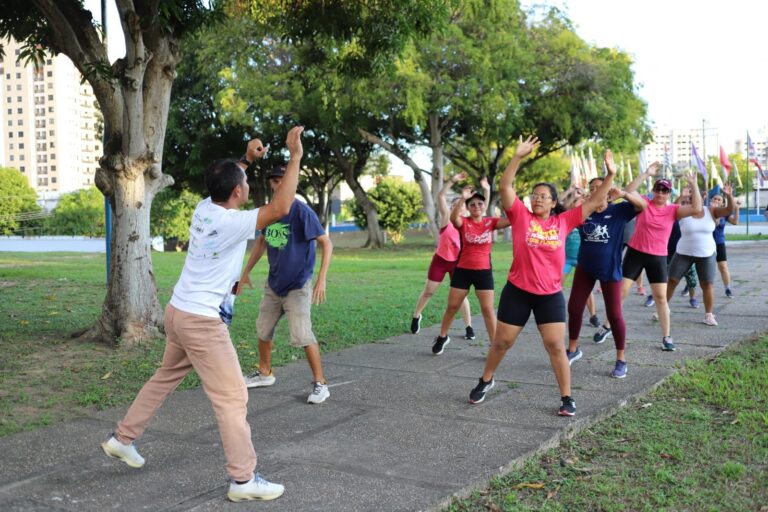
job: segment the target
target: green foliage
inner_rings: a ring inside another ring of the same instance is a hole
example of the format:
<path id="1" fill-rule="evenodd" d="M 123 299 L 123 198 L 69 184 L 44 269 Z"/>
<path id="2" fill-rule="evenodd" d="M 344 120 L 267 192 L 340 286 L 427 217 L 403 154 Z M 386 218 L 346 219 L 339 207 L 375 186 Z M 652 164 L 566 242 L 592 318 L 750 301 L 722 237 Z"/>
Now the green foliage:
<path id="1" fill-rule="evenodd" d="M 36 194 L 33 188 L 29 186 L 27 178 L 17 169 L 0 167 L 0 234 L 4 235 L 23 234 L 21 230 L 24 225 L 28 227 L 30 223 L 27 219 L 34 219 L 42 209 L 36 204 Z"/>
<path id="2" fill-rule="evenodd" d="M 97 237 L 105 236 L 105 221 L 104 196 L 97 188 L 91 187 L 62 195 L 58 204 L 53 211 L 53 215 L 46 221 L 46 229 L 50 234 Z"/>
<path id="3" fill-rule="evenodd" d="M 201 196 L 193 192 L 183 190 L 179 193 L 171 189 L 166 189 L 157 195 L 152 203 L 150 218 L 150 228 L 152 236 L 161 236 L 167 239 L 172 238 L 185 242 L 189 240 L 189 228 L 194 210 L 198 203 L 202 200 Z"/>
<path id="4" fill-rule="evenodd" d="M 379 224 L 386 232 L 395 245 L 401 242 L 405 231 L 410 223 L 424 220 L 424 215 L 421 206 L 421 195 L 417 185 L 413 183 L 406 183 L 396 177 L 385 177 L 379 179 L 375 187 L 368 191 L 368 197 L 374 204 L 378 214 Z M 363 208 L 354 201 L 352 207 L 355 223 L 362 228 L 367 228 L 367 219 Z"/>

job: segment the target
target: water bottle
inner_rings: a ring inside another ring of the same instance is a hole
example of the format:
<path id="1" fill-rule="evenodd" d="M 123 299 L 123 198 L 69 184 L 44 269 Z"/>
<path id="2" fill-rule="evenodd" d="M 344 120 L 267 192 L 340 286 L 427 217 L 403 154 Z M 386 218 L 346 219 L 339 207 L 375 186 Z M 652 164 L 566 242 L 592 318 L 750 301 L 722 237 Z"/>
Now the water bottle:
<path id="1" fill-rule="evenodd" d="M 231 324 L 234 312 L 234 306 L 236 295 L 237 290 L 239 282 L 235 282 L 233 287 L 231 291 L 226 294 L 220 306 L 219 314 L 221 319 L 225 324 L 229 326 Z"/>

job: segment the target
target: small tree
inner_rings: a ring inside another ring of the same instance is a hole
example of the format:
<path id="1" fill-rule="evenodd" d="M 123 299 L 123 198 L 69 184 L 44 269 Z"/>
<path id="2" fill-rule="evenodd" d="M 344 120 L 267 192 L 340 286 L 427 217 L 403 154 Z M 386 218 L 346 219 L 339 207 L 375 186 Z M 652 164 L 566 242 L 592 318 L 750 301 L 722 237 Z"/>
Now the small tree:
<path id="1" fill-rule="evenodd" d="M 179 193 L 171 189 L 167 189 L 157 195 L 151 207 L 150 226 L 152 236 L 161 236 L 166 239 L 175 239 L 178 247 L 189 240 L 189 228 L 195 207 L 201 201 L 202 196 L 184 189 Z"/>
<path id="2" fill-rule="evenodd" d="M 396 244 L 400 243 L 404 238 L 404 233 L 410 223 L 426 220 L 423 211 L 421 203 L 421 193 L 416 183 L 405 183 L 400 179 L 392 177 L 383 177 L 378 180 L 376 187 L 368 192 L 368 197 L 375 204 L 380 227 L 385 230 L 390 239 Z M 357 202 L 353 200 L 352 207 L 356 225 L 362 228 L 367 228 L 367 217 L 363 209 Z"/>
<path id="3" fill-rule="evenodd" d="M 21 222 L 33 219 L 39 216 L 41 209 L 36 203 L 36 193 L 29 185 L 25 176 L 18 169 L 0 167 L 0 235 L 11 235 L 21 233 Z"/>
<path id="4" fill-rule="evenodd" d="M 105 228 L 104 197 L 96 187 L 80 190 L 65 194 L 61 198 L 52 215 L 46 222 L 46 230 L 52 234 L 97 237 L 105 235 Z"/>

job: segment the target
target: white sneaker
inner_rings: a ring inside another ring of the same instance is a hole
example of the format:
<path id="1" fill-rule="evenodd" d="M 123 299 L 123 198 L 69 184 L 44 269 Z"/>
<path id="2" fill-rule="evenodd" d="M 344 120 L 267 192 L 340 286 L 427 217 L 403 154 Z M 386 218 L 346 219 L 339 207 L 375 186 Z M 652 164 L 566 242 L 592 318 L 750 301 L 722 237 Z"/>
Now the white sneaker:
<path id="1" fill-rule="evenodd" d="M 277 379 L 274 377 L 272 369 L 270 369 L 269 373 L 265 375 L 261 373 L 257 370 L 249 376 L 245 376 L 245 381 L 247 388 L 265 387 L 274 385 Z"/>
<path id="2" fill-rule="evenodd" d="M 319 404 L 325 401 L 330 395 L 327 384 L 323 384 L 319 382 L 314 382 L 312 391 L 308 397 L 307 402 L 314 404 Z"/>
<path id="3" fill-rule="evenodd" d="M 113 433 L 106 442 L 101 443 L 101 447 L 105 454 L 111 457 L 119 459 L 126 463 L 129 466 L 133 468 L 140 468 L 145 464 L 145 460 L 137 451 L 133 442 L 128 445 L 123 444 L 115 438 Z"/>
<path id="4" fill-rule="evenodd" d="M 256 473 L 251 480 L 243 484 L 239 484 L 231 481 L 227 495 L 229 501 L 236 502 L 254 500 L 272 500 L 281 496 L 284 492 L 284 486 L 282 485 L 269 482 Z"/>
<path id="5" fill-rule="evenodd" d="M 706 313 L 704 317 L 703 323 L 709 326 L 717 326 L 718 324 L 713 313 Z"/>

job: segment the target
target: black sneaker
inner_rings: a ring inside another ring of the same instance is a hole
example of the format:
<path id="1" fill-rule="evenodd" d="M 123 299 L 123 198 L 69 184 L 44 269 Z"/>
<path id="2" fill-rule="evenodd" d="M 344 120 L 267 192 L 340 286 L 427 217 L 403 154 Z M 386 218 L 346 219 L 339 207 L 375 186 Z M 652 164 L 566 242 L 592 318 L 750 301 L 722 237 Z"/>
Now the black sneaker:
<path id="1" fill-rule="evenodd" d="M 590 315 L 589 324 L 592 326 L 596 328 L 600 327 L 600 321 L 597 315 L 596 314 L 591 316 Z"/>
<path id="2" fill-rule="evenodd" d="M 450 337 L 446 335 L 447 336 L 440 336 L 436 337 L 432 349 L 433 355 L 439 355 L 443 353 L 445 345 L 447 345 L 450 341 Z"/>
<path id="3" fill-rule="evenodd" d="M 575 416 L 576 412 L 576 407 L 575 402 L 572 397 L 568 396 L 564 396 L 561 400 L 562 400 L 562 404 L 559 410 L 558 414 L 561 416 Z"/>
<path id="4" fill-rule="evenodd" d="M 417 318 L 412 318 L 411 325 L 410 329 L 412 334 L 417 334 L 420 330 L 420 324 L 422 316 L 420 314 Z"/>
<path id="5" fill-rule="evenodd" d="M 471 326 L 466 326 L 466 330 L 465 339 L 470 340 L 474 340 L 476 337 L 475 332 L 472 326 L 470 325 Z"/>
<path id="6" fill-rule="evenodd" d="M 593 336 L 593 341 L 599 344 L 604 342 L 606 338 L 612 334 L 611 328 L 604 326 L 606 325 L 601 325 L 598 330 Z"/>
<path id="7" fill-rule="evenodd" d="M 482 402 L 485 398 L 488 391 L 492 389 L 495 385 L 495 381 L 492 377 L 490 382 L 483 381 L 482 377 L 481 377 L 477 386 L 472 390 L 470 394 L 469 401 L 472 404 L 477 404 Z"/>

